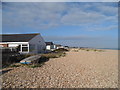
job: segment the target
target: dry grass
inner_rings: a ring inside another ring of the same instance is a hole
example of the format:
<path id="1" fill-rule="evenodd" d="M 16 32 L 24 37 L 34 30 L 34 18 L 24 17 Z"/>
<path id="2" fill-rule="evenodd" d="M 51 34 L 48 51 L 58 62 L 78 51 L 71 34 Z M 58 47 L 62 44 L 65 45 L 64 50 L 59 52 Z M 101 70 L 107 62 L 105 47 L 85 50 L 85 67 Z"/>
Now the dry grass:
<path id="1" fill-rule="evenodd" d="M 28 65 L 20 64 L 19 61 L 22 59 L 32 56 L 31 54 L 22 55 L 18 57 L 12 59 L 20 60 L 17 62 L 14 62 L 8 63 L 7 67 L 14 67 L 12 68 L 19 67 L 25 67 L 23 66 L 27 67 L 25 66 L 32 68 L 40 67 L 45 64 L 43 63 L 47 61 L 51 58 L 56 58 L 63 57 L 67 54 L 63 51 L 57 51 L 59 52 L 55 52 L 44 54 L 42 54 L 40 60 L 39 59 L 38 63 Z"/>
<path id="2" fill-rule="evenodd" d="M 78 50 L 80 50 L 91 51 L 100 52 L 104 52 L 104 50 L 95 49 L 87 48 L 82 48 Z"/>
<path id="3" fill-rule="evenodd" d="M 35 54 L 23 54 L 21 55 L 15 56 L 11 56 L 7 55 L 2 57 L 2 68 L 11 67 L 20 67 L 18 65 L 14 65 L 17 63 L 21 61 L 21 60 L 31 56 Z"/>
<path id="4" fill-rule="evenodd" d="M 66 53 L 64 52 L 59 52 L 57 53 L 52 53 L 42 54 L 42 57 L 51 58 L 58 58 L 62 56 L 63 57 L 64 57 Z"/>
<path id="5" fill-rule="evenodd" d="M 74 50 L 74 52 L 79 52 L 79 50 Z"/>
<path id="6" fill-rule="evenodd" d="M 9 66 L 10 67 L 14 68 L 19 67 L 25 67 L 32 68 L 41 67 L 46 63 L 43 62 L 41 63 L 30 64 L 26 64 L 14 63 Z"/>

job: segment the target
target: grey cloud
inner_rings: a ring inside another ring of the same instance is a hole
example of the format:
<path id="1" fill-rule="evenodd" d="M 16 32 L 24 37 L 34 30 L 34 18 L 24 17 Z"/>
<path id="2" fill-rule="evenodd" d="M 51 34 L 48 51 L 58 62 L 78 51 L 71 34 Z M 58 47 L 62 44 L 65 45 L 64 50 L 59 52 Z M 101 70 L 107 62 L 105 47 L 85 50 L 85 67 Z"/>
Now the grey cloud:
<path id="1" fill-rule="evenodd" d="M 55 26 L 59 24 L 60 19 L 62 11 L 64 11 L 65 6 L 64 3 L 59 4 L 57 3 L 29 3 L 31 4 L 27 3 L 15 3 L 13 4 L 8 5 L 10 4 L 7 5 L 9 6 L 3 6 L 4 10 L 5 9 L 11 10 L 10 11 L 6 12 L 3 11 L 3 15 L 4 15 L 3 17 L 4 21 L 3 19 L 3 24 L 6 23 L 4 24 L 10 25 L 12 24 L 12 26 L 18 24 L 17 26 L 19 26 L 21 23 L 21 25 L 25 25 L 26 24 L 35 28 L 37 27 L 38 28 L 42 28 L 43 26 L 43 29 L 45 24 L 47 26 L 45 27 Z M 9 23 L 11 20 L 13 23 Z M 13 12 L 9 12 L 11 11 L 12 11 Z M 34 25 L 31 25 L 32 24 Z"/>
<path id="2" fill-rule="evenodd" d="M 105 20 L 107 17 L 101 14 L 95 12 L 91 12 L 91 14 L 89 11 L 89 13 L 81 11 L 82 12 L 80 12 L 76 11 L 78 12 L 73 12 L 64 16 L 63 17 L 61 21 L 62 23 L 72 25 L 72 24 L 75 25 L 85 24 L 89 24 L 100 23 L 100 22 Z"/>
<path id="3" fill-rule="evenodd" d="M 92 24 L 101 23 L 105 21 L 115 22 L 117 18 L 116 19 L 117 14 L 116 16 L 117 12 L 116 14 L 115 12 L 113 16 L 107 16 L 102 13 L 103 12 L 107 12 L 107 11 L 111 13 L 112 13 L 112 11 L 110 12 L 110 10 L 108 10 L 108 8 L 112 9 L 113 10 L 115 7 L 103 5 L 99 3 L 94 3 L 90 4 L 86 3 L 79 5 L 72 3 L 55 3 L 50 2 L 45 3 L 39 2 L 41 3 L 28 3 L 22 2 L 24 3 L 9 3 L 3 4 L 3 25 L 6 26 L 12 27 L 25 26 L 40 29 L 45 29 L 52 28 L 63 25 L 80 25 L 87 24 L 91 25 Z M 97 8 L 96 4 L 97 5 L 99 5 L 99 8 L 101 11 L 101 13 L 93 10 L 88 11 L 87 9 L 92 6 L 93 7 Z M 100 5 L 105 7 L 101 9 Z M 107 9 L 104 8 L 107 7 Z"/>
<path id="4" fill-rule="evenodd" d="M 112 15 L 116 15 L 114 14 L 118 13 L 118 8 L 117 7 L 105 6 L 100 6 L 102 7 L 97 7 L 101 13 Z"/>
<path id="5" fill-rule="evenodd" d="M 100 27 L 101 26 L 90 27 L 86 27 L 85 30 L 92 31 L 104 31 L 109 30 L 107 31 L 112 30 L 118 30 L 118 26 L 116 25 L 111 25 L 113 26 Z"/>

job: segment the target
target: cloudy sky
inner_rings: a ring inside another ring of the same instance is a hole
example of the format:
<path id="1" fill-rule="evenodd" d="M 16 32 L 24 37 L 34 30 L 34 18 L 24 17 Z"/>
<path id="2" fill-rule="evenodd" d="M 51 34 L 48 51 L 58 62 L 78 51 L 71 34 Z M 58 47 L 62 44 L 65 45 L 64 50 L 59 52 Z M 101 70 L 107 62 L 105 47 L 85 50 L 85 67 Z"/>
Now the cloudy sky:
<path id="1" fill-rule="evenodd" d="M 3 18 L 2 25 L 3 23 L 2 33 L 41 33 L 41 34 L 45 40 L 46 41 L 52 41 L 58 44 L 60 44 L 72 46 L 91 47 L 100 48 L 117 48 L 118 39 L 118 4 L 114 2 L 95 2 L 67 2 L 58 2 L 60 3 L 54 2 L 9 2 L 5 2 L 3 3 L 2 4 L 2 20 Z"/>

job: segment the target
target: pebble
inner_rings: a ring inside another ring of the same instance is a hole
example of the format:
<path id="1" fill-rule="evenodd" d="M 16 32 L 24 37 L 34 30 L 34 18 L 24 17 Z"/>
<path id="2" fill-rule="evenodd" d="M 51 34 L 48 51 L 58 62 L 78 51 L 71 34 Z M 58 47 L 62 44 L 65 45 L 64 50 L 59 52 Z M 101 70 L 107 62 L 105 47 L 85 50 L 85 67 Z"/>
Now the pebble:
<path id="1" fill-rule="evenodd" d="M 22 87 L 31 88 L 49 88 L 53 87 L 54 88 L 90 88 L 106 88 L 110 87 L 113 88 L 117 88 L 117 82 L 118 84 L 116 77 L 112 78 L 113 74 L 115 76 L 117 76 L 117 73 L 113 71 L 110 70 L 109 72 L 112 72 L 112 75 L 107 73 L 105 74 L 99 71 L 98 73 L 97 69 L 95 72 L 94 70 L 96 67 L 92 65 L 93 66 L 88 65 L 88 66 L 83 65 L 77 61 L 77 62 L 69 60 L 69 59 L 64 60 L 65 58 L 65 56 L 62 60 L 58 58 L 58 59 L 51 60 L 47 61 L 45 66 L 43 67 L 33 68 L 35 69 L 30 68 L 23 66 L 25 67 L 19 67 L 15 68 L 9 72 L 6 73 L 2 75 L 3 77 L 3 87 L 6 88 L 12 87 L 13 88 L 17 87 L 18 88 L 24 88 Z M 70 54 L 69 58 L 71 56 Z"/>

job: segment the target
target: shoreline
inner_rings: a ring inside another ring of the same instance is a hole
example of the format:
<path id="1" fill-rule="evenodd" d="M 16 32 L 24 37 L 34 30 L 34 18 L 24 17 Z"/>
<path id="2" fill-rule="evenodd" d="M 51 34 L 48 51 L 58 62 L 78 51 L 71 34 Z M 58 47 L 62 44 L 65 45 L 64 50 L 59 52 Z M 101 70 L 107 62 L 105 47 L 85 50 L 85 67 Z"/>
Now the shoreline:
<path id="1" fill-rule="evenodd" d="M 114 48 L 96 48 L 84 47 L 74 47 L 76 48 L 71 47 L 68 49 L 89 49 L 94 50 L 92 49 L 101 50 L 120 50 L 120 49 Z"/>

